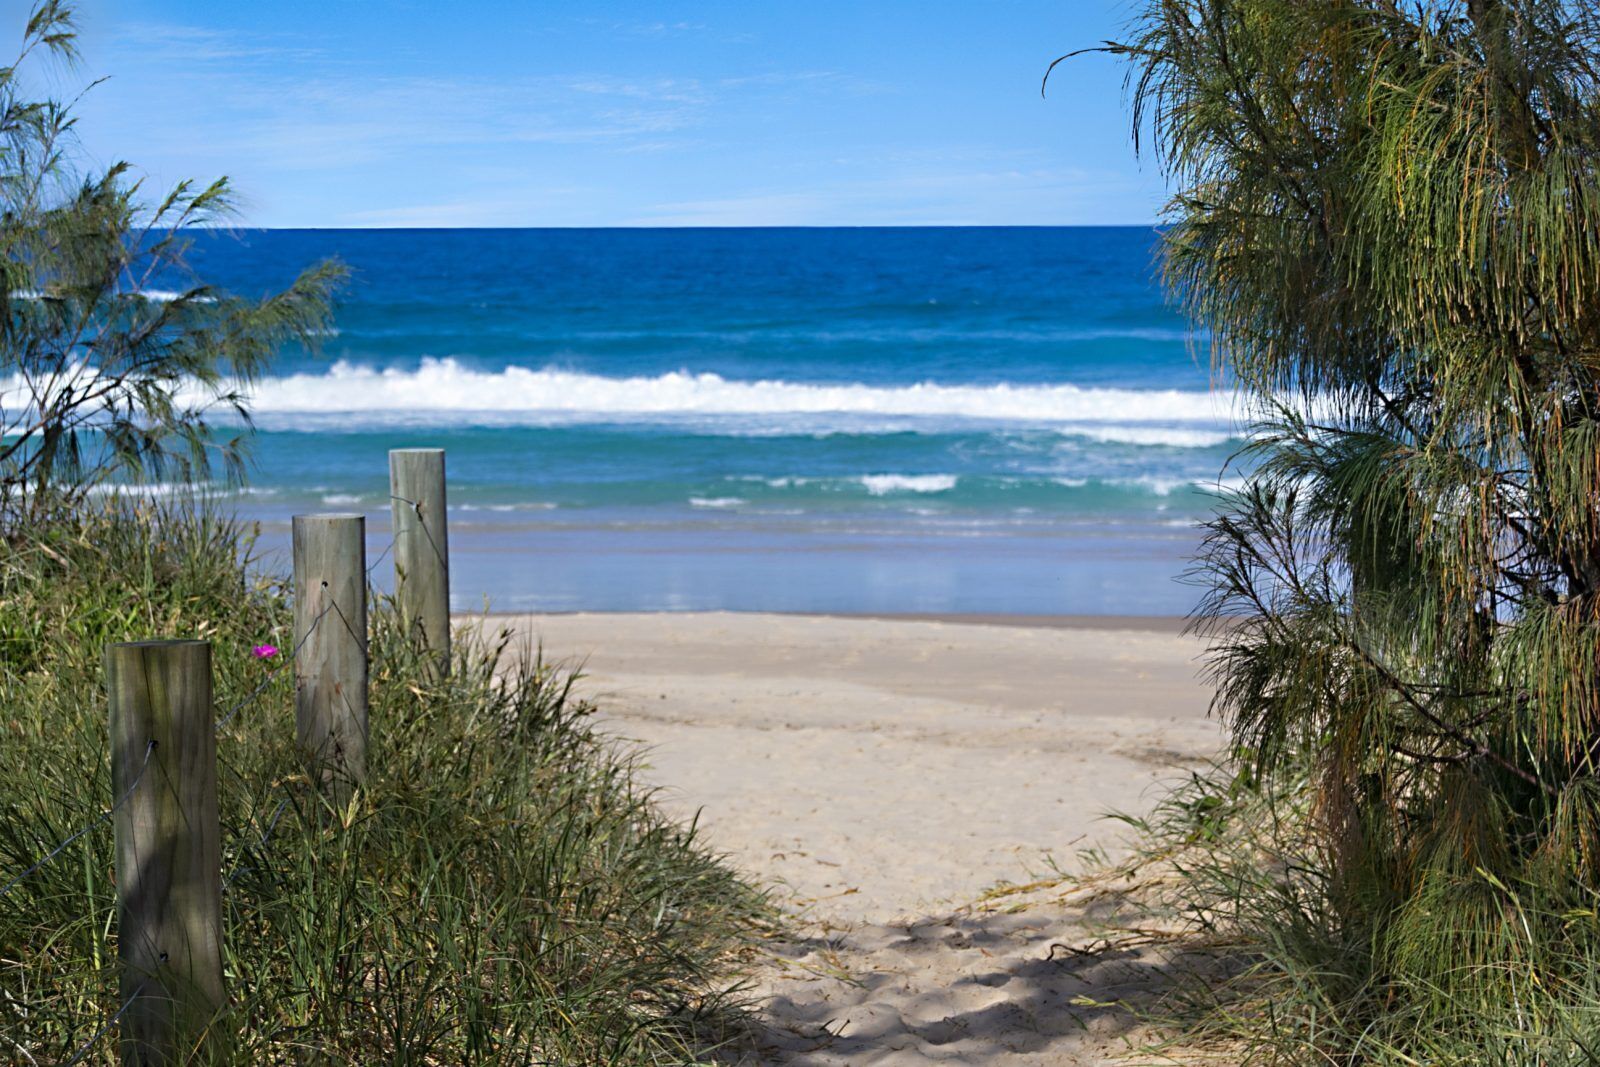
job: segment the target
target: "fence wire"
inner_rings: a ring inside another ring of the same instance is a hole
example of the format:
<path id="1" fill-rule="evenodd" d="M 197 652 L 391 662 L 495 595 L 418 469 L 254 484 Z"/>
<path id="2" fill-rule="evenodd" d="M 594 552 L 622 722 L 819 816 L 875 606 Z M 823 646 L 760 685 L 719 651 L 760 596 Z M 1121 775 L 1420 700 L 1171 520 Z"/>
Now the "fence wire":
<path id="1" fill-rule="evenodd" d="M 270 685 L 284 670 L 289 669 L 307 641 L 330 611 L 336 607 L 336 603 L 331 597 L 313 620 L 288 654 L 276 667 L 272 668 L 254 689 L 230 708 L 215 724 L 215 729 L 220 731 L 244 708 L 260 697 Z"/>
<path id="2" fill-rule="evenodd" d="M 75 1051 L 71 1057 L 63 1062 L 63 1067 L 70 1067 L 83 1061 L 101 1039 L 105 1037 L 143 992 L 147 983 L 142 982 L 114 1014 L 109 1017 L 92 1037 Z"/>
<path id="3" fill-rule="evenodd" d="M 270 820 L 253 847 L 259 849 L 267 845 L 282 816 L 291 803 L 290 798 L 285 797 L 279 804 Z M 230 889 L 238 878 L 250 869 L 246 862 L 249 852 L 241 848 L 239 861 L 227 877 L 223 879 L 223 890 Z"/>
<path id="4" fill-rule="evenodd" d="M 443 565 L 448 566 L 447 555 L 440 547 L 434 538 L 428 522 L 423 518 L 420 503 L 399 496 L 391 495 L 390 500 L 403 503 L 411 507 L 417 518 L 418 524 L 426 537 L 434 553 Z M 391 549 L 398 536 L 398 531 L 392 531 Z"/>
<path id="5" fill-rule="evenodd" d="M 357 635 L 335 600 L 330 598 L 282 662 L 271 670 L 253 690 L 231 707 L 215 724 L 217 730 L 221 730 L 245 707 L 261 696 L 281 672 L 289 668 L 309 638 L 330 611 L 337 611 L 349 632 L 360 641 L 362 636 Z M 376 560 L 366 567 L 365 576 L 369 584 L 373 572 L 392 551 L 397 541 L 392 534 L 389 542 Z M 363 595 L 371 594 L 368 588 Z"/>
<path id="6" fill-rule="evenodd" d="M 91 822 L 68 836 L 37 861 L 0 888 L 0 899 L 4 899 L 23 881 L 48 864 L 80 838 L 107 822 L 132 794 L 142 780 L 156 745 L 153 740 L 147 745 L 140 768 L 134 780 L 112 806 Z M 361 639 L 335 600 L 330 598 L 281 663 L 275 667 L 245 696 L 234 704 L 214 725 L 219 731 L 228 725 L 240 711 L 259 698 L 284 670 L 289 669 L 309 638 L 331 611 L 337 611 L 341 621 L 352 636 Z M 371 573 L 393 549 L 396 540 L 393 537 L 375 562 L 366 568 L 366 576 L 370 578 Z M 420 507 L 413 502 L 394 497 L 418 510 L 420 520 Z M 274 828 L 282 810 L 282 804 L 271 822 Z M 259 844 L 266 844 L 265 835 Z"/>
<path id="7" fill-rule="evenodd" d="M 280 673 L 290 667 L 303 649 L 306 642 L 330 612 L 336 613 L 345 629 L 359 642 L 364 642 L 365 636 L 356 632 L 349 618 L 339 606 L 337 600 L 330 597 L 283 661 L 269 672 L 253 690 L 229 709 L 216 723 L 216 729 L 221 730 L 244 708 L 260 697 Z M 290 802 L 286 797 L 278 805 L 253 847 L 258 849 L 267 845 Z M 249 868 L 244 861 L 248 854 L 241 849 L 241 860 L 223 880 L 224 889 L 230 887 Z M 365 568 L 365 577 L 369 583 L 373 572 L 392 551 L 396 542 L 392 535 L 379 557 Z M 363 592 L 370 594 L 370 587 Z"/>
<path id="8" fill-rule="evenodd" d="M 390 540 L 378 557 L 369 564 L 366 569 L 366 575 L 369 581 L 373 573 L 377 568 L 390 554 L 395 546 L 396 540 L 392 535 Z"/>
<path id="9" fill-rule="evenodd" d="M 94 820 L 68 837 L 35 863 L 11 880 L 0 892 L 1 900 L 25 879 L 42 868 L 58 856 L 73 843 L 110 819 L 121 806 L 130 798 L 141 782 L 148 767 L 156 742 L 152 739 L 147 745 L 143 760 L 134 780 L 112 806 Z"/>

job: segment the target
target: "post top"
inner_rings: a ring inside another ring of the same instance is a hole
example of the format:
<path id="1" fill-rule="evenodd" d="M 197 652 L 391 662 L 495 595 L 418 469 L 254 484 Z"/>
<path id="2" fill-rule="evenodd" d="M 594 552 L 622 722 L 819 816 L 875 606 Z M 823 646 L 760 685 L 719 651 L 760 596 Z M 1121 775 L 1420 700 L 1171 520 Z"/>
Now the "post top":
<path id="1" fill-rule="evenodd" d="M 293 522 L 315 520 L 330 521 L 353 520 L 364 520 L 366 514 L 358 512 L 321 512 L 317 513 L 296 514 L 291 517 Z"/>
<path id="2" fill-rule="evenodd" d="M 415 454 L 440 454 L 444 453 L 445 449 L 441 447 L 412 447 L 414 448 L 391 449 L 389 453 L 392 457 L 394 455 Z"/>

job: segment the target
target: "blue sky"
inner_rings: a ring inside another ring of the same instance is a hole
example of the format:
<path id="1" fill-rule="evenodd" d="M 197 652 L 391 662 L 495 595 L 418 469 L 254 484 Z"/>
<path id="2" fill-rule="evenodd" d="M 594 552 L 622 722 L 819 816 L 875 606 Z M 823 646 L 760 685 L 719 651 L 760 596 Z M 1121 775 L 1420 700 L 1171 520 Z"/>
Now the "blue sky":
<path id="1" fill-rule="evenodd" d="M 1153 161 L 1136 161 L 1129 142 L 1121 68 L 1109 58 L 1089 55 L 1061 65 L 1044 100 L 1038 82 L 1051 58 L 1118 34 L 1130 12 L 1125 0 L 843 0 L 646 3 L 491 0 L 272 0 L 80 0 L 84 62 L 77 74 L 56 79 L 61 92 L 88 76 L 110 75 L 81 105 L 81 140 L 94 162 L 128 158 L 158 187 L 184 177 L 230 176 L 243 197 L 245 223 L 269 226 L 439 226 L 1081 224 L 1151 222 L 1163 196 Z M 0 4 L 20 26 L 19 0 Z"/>

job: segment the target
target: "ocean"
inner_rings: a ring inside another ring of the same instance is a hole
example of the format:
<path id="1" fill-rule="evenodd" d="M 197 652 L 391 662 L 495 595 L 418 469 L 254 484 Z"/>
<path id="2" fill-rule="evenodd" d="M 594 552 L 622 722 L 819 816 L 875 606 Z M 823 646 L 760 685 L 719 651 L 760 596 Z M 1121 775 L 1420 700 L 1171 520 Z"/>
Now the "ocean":
<path id="1" fill-rule="evenodd" d="M 285 351 L 253 397 L 258 429 L 249 489 L 234 501 L 243 518 L 261 522 L 266 550 L 281 554 L 292 513 L 333 510 L 367 512 L 373 559 L 388 541 L 387 450 L 432 445 L 448 450 L 453 600 L 461 610 L 747 610 L 853 612 L 1183 614 L 1198 592 L 1180 580 L 1239 440 L 1230 396 L 1214 389 L 1204 343 L 1164 298 L 1156 276 L 1157 234 L 1149 228 L 852 228 L 848 229 L 251 231 L 199 237 L 191 261 L 210 283 L 251 295 L 285 285 L 301 265 L 331 255 L 354 271 L 321 352 Z"/>

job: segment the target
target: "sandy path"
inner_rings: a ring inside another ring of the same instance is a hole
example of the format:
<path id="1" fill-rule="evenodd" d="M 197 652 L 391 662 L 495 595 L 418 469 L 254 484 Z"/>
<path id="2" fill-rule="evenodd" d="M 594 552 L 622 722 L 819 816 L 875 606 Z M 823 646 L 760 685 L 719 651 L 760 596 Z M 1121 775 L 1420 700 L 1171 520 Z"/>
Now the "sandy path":
<path id="1" fill-rule="evenodd" d="M 1194 675 L 1198 642 L 1165 629 L 1143 629 L 712 613 L 687 615 L 574 615 L 495 618 L 542 644 L 548 659 L 586 661 L 588 693 L 600 699 L 610 730 L 652 746 L 647 774 L 671 811 L 699 816 L 711 841 L 759 880 L 779 883 L 804 936 L 780 946 L 759 978 L 770 999 L 761 1051 L 743 1062 L 814 1064 L 982 1063 L 1091 1064 L 1118 1048 L 1127 1013 L 1069 1005 L 1073 997 L 1107 1001 L 1149 994 L 1160 984 L 1151 959 L 1053 960 L 1051 946 L 1085 939 L 1079 913 L 1046 903 L 1012 914 L 957 910 L 992 886 L 1079 867 L 1078 850 L 1094 845 L 1115 850 L 1116 831 L 1103 812 L 1147 808 L 1157 783 L 1217 750 L 1220 733 L 1205 716 L 1206 693 Z"/>

